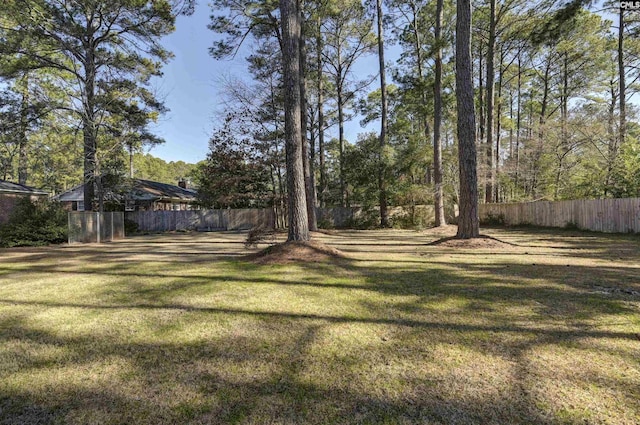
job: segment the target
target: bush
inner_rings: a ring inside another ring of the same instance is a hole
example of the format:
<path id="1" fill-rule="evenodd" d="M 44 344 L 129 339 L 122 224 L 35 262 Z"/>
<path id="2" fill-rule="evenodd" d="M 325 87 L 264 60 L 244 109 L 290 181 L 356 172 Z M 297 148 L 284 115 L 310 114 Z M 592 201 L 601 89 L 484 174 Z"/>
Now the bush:
<path id="1" fill-rule="evenodd" d="M 505 216 L 501 213 L 496 215 L 497 214 L 488 213 L 485 219 L 481 220 L 480 221 L 482 225 L 487 225 L 504 226 L 506 222 Z"/>
<path id="2" fill-rule="evenodd" d="M 28 246 L 40 246 L 49 244 L 66 242 L 68 238 L 68 232 L 67 213 L 58 202 L 42 201 L 32 202 L 27 196 L 18 201 L 7 223 L 0 225 L 0 246 L 5 247 Z"/>
<path id="3" fill-rule="evenodd" d="M 581 230 L 579 226 L 576 222 L 571 221 L 567 221 L 569 222 L 565 223 L 564 228 L 566 230 Z"/>
<path id="4" fill-rule="evenodd" d="M 335 227 L 332 220 L 327 217 L 322 217 L 324 218 L 319 218 L 317 221 L 317 227 L 320 229 L 331 229 L 335 228 Z"/>
<path id="5" fill-rule="evenodd" d="M 409 206 L 401 209 L 390 217 L 392 227 L 402 229 L 411 229 L 420 230 L 432 226 L 434 222 L 433 209 L 431 206 Z"/>
<path id="6" fill-rule="evenodd" d="M 354 213 L 353 218 L 345 223 L 345 228 L 355 229 L 362 230 L 374 229 L 379 227 L 380 222 L 379 211 L 370 207 L 365 207 L 358 213 Z"/>

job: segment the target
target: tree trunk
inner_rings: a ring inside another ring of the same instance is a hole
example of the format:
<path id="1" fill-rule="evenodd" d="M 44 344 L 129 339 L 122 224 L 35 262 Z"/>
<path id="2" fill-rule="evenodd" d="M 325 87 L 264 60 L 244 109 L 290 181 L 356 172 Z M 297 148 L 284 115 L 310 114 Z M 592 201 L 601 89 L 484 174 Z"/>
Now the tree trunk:
<path id="1" fill-rule="evenodd" d="M 435 227 L 444 226 L 446 222 L 444 211 L 443 176 L 442 166 L 441 133 L 442 109 L 442 38 L 443 0 L 436 0 L 435 41 L 436 46 L 435 57 L 434 96 L 434 113 L 433 136 L 434 162 L 434 180 L 435 186 L 434 199 Z"/>
<path id="2" fill-rule="evenodd" d="M 132 180 L 134 177 L 134 148 L 132 143 L 128 145 L 129 149 L 129 176 Z"/>
<path id="3" fill-rule="evenodd" d="M 500 55 L 500 61 L 498 66 L 497 95 L 494 100 L 495 117 L 494 115 L 495 129 L 494 160 L 493 177 L 494 175 L 494 202 L 501 202 L 500 193 L 499 174 L 500 176 L 500 158 L 501 132 L 502 100 L 503 79 L 504 73 L 504 68 L 502 64 L 504 63 L 504 48 Z"/>
<path id="4" fill-rule="evenodd" d="M 513 89 L 511 86 L 509 89 L 509 117 L 510 121 L 509 134 L 509 152 L 508 157 L 509 161 L 509 165 L 512 166 L 514 155 L 514 135 L 515 131 L 513 125 L 515 116 L 514 113 L 514 96 Z M 514 188 L 515 187 L 511 186 L 507 197 L 505 192 L 505 198 L 507 201 L 513 199 L 514 195 Z M 507 172 L 512 175 L 512 170 L 510 166 Z"/>
<path id="5" fill-rule="evenodd" d="M 324 145 L 324 92 L 323 79 L 322 52 L 323 48 L 320 16 L 318 16 L 316 45 L 317 49 L 316 55 L 318 80 L 317 84 L 318 98 L 318 102 L 317 106 L 318 112 L 318 145 L 319 155 L 320 177 L 320 207 L 324 208 L 326 204 L 327 183 L 325 162 Z"/>
<path id="6" fill-rule="evenodd" d="M 29 77 L 28 72 L 25 72 L 19 83 L 22 97 L 21 101 L 20 110 L 19 144 L 18 163 L 18 180 L 19 184 L 26 184 L 28 176 L 28 134 L 27 134 L 29 125 L 28 121 L 29 101 Z"/>
<path id="7" fill-rule="evenodd" d="M 522 83 L 521 78 L 522 74 L 521 59 L 520 54 L 518 54 L 518 64 L 517 87 L 517 102 L 516 125 L 515 155 L 515 180 L 514 185 L 517 189 L 519 177 L 520 153 L 519 147 L 520 145 L 521 115 L 521 111 Z"/>
<path id="8" fill-rule="evenodd" d="M 412 15 L 412 24 L 414 35 L 414 45 L 418 77 L 421 87 L 424 81 L 423 61 L 421 43 L 418 21 L 418 13 L 415 3 L 411 3 Z M 430 136 L 429 115 L 427 110 L 423 107 L 423 131 L 425 144 L 429 142 Z M 428 162 L 425 170 L 426 184 L 431 184 L 431 168 Z M 426 92 L 422 89 L 422 101 L 425 106 L 427 103 L 427 99 Z"/>
<path id="9" fill-rule="evenodd" d="M 479 115 L 478 135 L 479 143 L 484 143 L 485 137 L 485 124 L 486 120 L 485 117 L 484 94 L 485 93 L 484 84 L 483 73 L 484 75 L 483 59 L 484 57 L 482 48 L 483 46 L 481 42 L 479 46 L 478 59 L 478 117 Z"/>
<path id="10" fill-rule="evenodd" d="M 341 207 L 346 207 L 346 184 L 344 174 L 344 146 L 345 142 L 344 137 L 344 127 L 343 96 L 342 87 L 340 83 L 340 78 L 337 78 L 336 84 L 337 92 L 338 123 L 339 127 L 339 170 L 340 192 L 340 203 Z M 337 75 L 342 75 L 342 70 L 339 68 Z"/>
<path id="11" fill-rule="evenodd" d="M 624 52 L 624 28 L 625 24 L 624 19 L 624 10 L 620 8 L 619 15 L 618 49 L 618 62 L 619 84 L 619 97 L 620 113 L 619 136 L 619 146 L 624 145 L 626 134 L 626 86 L 625 75 Z"/>
<path id="12" fill-rule="evenodd" d="M 379 67 L 380 71 L 381 101 L 381 128 L 379 142 L 379 152 L 378 159 L 379 163 L 378 176 L 380 217 L 380 226 L 384 228 L 389 227 L 387 204 L 386 181 L 386 168 L 385 149 L 386 143 L 388 108 L 386 78 L 384 55 L 384 36 L 383 29 L 382 0 L 377 0 L 376 4 L 377 18 L 378 44 Z"/>
<path id="13" fill-rule="evenodd" d="M 460 188 L 458 225 L 457 238 L 474 238 L 479 236 L 477 173 L 476 169 L 477 165 L 475 138 L 475 120 L 470 46 L 471 36 L 471 0 L 457 0 L 456 42 L 456 80 L 457 122 Z"/>
<path id="14" fill-rule="evenodd" d="M 617 98 L 615 87 L 615 81 L 610 81 L 611 86 L 609 91 L 611 96 L 608 109 L 608 122 L 607 129 L 609 141 L 607 159 L 607 168 L 604 187 L 604 196 L 607 197 L 612 184 L 612 176 L 614 164 L 618 154 L 618 138 L 615 131 L 615 110 L 618 99 Z"/>
<path id="15" fill-rule="evenodd" d="M 530 192 L 532 196 L 536 197 L 537 195 L 538 175 L 540 171 L 540 161 L 542 156 L 544 145 L 544 138 L 546 121 L 547 109 L 549 101 L 550 83 L 550 77 L 552 61 L 552 57 L 548 57 L 545 67 L 543 86 L 543 96 L 540 110 L 538 134 L 538 145 L 537 150 L 533 155 L 531 175 L 531 185 Z"/>
<path id="16" fill-rule="evenodd" d="M 83 195 L 85 211 L 93 211 L 93 201 L 95 197 L 95 190 L 94 186 L 96 182 L 95 167 L 96 162 L 95 133 L 95 126 L 91 119 L 84 118 L 83 121 L 83 138 L 84 160 L 84 171 L 83 175 L 84 185 L 84 191 Z"/>
<path id="17" fill-rule="evenodd" d="M 317 231 L 317 223 L 315 207 L 315 186 L 313 176 L 309 143 L 307 135 L 307 109 L 306 86 L 306 48 L 304 38 L 304 28 L 300 3 L 298 3 L 298 12 L 300 15 L 299 19 L 301 24 L 301 36 L 299 45 L 300 51 L 299 59 L 300 61 L 300 91 L 301 105 L 300 109 L 301 119 L 301 130 L 302 150 L 304 174 L 306 199 L 306 204 L 309 230 L 313 231 Z"/>
<path id="18" fill-rule="evenodd" d="M 279 216 L 278 201 L 277 186 L 275 176 L 274 167 L 270 165 L 270 173 L 272 189 L 272 193 L 273 197 L 272 200 L 272 209 L 274 214 L 275 220 L 275 228 L 278 229 L 282 227 L 280 221 Z"/>
<path id="19" fill-rule="evenodd" d="M 104 189 L 102 179 L 101 169 L 100 162 L 96 162 L 96 186 L 98 198 L 98 212 L 103 213 L 104 211 Z"/>
<path id="20" fill-rule="evenodd" d="M 301 23 L 296 0 L 280 0 L 280 5 L 283 47 L 283 74 L 285 117 L 286 159 L 288 199 L 288 241 L 306 241 L 310 239 L 306 202 L 306 197 L 302 151 L 301 96 L 300 88 L 301 82 L 300 55 Z"/>
<path id="21" fill-rule="evenodd" d="M 286 228 L 286 218 L 285 191 L 286 193 L 285 184 L 283 181 L 282 170 L 280 164 L 279 151 L 280 153 L 280 146 L 277 137 L 273 146 L 272 161 L 270 165 L 277 178 L 277 182 L 279 213 L 277 217 L 278 223 L 278 228 Z M 277 110 L 275 96 L 276 98 L 276 91 L 271 79 L 270 81 L 270 101 L 272 110 Z M 280 134 L 281 124 L 280 119 L 274 119 L 275 135 Z"/>
<path id="22" fill-rule="evenodd" d="M 84 207 L 85 211 L 92 211 L 95 197 L 96 172 L 97 158 L 97 130 L 95 120 L 95 89 L 96 67 L 93 48 L 88 42 L 85 46 L 85 80 L 83 106 L 83 137 L 84 169 L 83 173 L 84 193 Z"/>
<path id="23" fill-rule="evenodd" d="M 485 203 L 492 203 L 495 199 L 495 182 L 494 145 L 493 141 L 494 129 L 494 91 L 495 71 L 494 66 L 496 27 L 496 0 L 491 0 L 490 7 L 489 37 L 487 51 L 486 86 L 487 90 L 486 105 L 486 143 L 485 147 L 486 151 L 486 165 L 487 169 L 486 173 L 485 190 Z"/>
<path id="24" fill-rule="evenodd" d="M 559 200 L 560 184 L 564 166 L 564 158 L 569 148 L 567 127 L 568 113 L 568 55 L 565 51 L 563 55 L 562 66 L 562 84 L 560 100 L 561 126 L 561 133 L 559 146 L 560 152 L 555 151 L 558 159 L 554 191 L 554 200 Z"/>

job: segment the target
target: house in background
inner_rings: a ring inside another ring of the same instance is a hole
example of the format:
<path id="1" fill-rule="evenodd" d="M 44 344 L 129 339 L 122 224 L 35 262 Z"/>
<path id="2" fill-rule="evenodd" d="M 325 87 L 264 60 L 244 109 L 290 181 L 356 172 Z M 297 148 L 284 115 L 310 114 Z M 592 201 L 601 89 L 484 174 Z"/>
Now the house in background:
<path id="1" fill-rule="evenodd" d="M 6 222 L 9 218 L 19 199 L 26 197 L 33 201 L 41 199 L 46 199 L 50 193 L 33 188 L 25 185 L 14 183 L 8 181 L 0 180 L 0 223 Z"/>
<path id="2" fill-rule="evenodd" d="M 105 202 L 120 204 L 122 209 L 127 211 L 185 210 L 198 209 L 196 191 L 187 187 L 186 182 L 179 182 L 179 186 L 139 179 L 132 179 L 130 187 L 118 194 L 109 191 L 104 194 Z M 84 211 L 84 185 L 79 185 L 53 198 L 59 201 L 70 211 Z"/>

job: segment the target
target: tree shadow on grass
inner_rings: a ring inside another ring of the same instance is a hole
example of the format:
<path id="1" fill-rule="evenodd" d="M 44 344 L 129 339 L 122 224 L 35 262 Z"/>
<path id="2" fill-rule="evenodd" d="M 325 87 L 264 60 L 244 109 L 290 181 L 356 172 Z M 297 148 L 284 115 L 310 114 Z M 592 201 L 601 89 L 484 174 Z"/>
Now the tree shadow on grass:
<path id="1" fill-rule="evenodd" d="M 147 269 L 138 267 L 137 263 L 123 264 L 118 257 L 100 260 L 97 256 L 93 259 L 82 257 L 91 267 L 72 267 L 64 263 L 27 263 L 23 266 L 0 266 L 0 271 L 6 275 L 15 272 L 49 275 L 72 276 L 93 275 L 120 278 L 106 288 L 105 301 L 171 303 L 174 296 L 195 289 L 214 293 L 221 285 L 232 287 L 234 283 L 314 288 L 318 290 L 361 290 L 395 296 L 446 297 L 463 295 L 486 303 L 508 300 L 516 302 L 529 301 L 553 307 L 542 313 L 553 314 L 563 302 L 572 307 L 568 310 L 584 316 L 633 311 L 625 302 L 637 300 L 640 289 L 640 268 L 619 266 L 599 267 L 584 265 L 563 265 L 507 262 L 488 259 L 486 263 L 468 262 L 460 258 L 453 264 L 431 263 L 427 261 L 414 262 L 396 261 L 397 267 L 392 264 L 368 264 L 359 259 L 340 258 L 328 263 L 306 263 L 298 265 L 306 271 L 303 278 L 289 279 L 279 274 L 277 266 L 265 269 L 272 270 L 272 276 L 266 277 L 264 267 L 239 261 L 226 262 L 223 271 L 200 269 L 185 272 L 183 260 L 164 263 L 153 260 L 154 266 Z M 209 254 L 201 254 L 202 261 L 206 263 Z M 327 283 L 325 276 L 335 277 Z"/>
<path id="2" fill-rule="evenodd" d="M 94 310 L 171 310 L 194 313 L 203 313 L 244 316 L 262 318 L 274 318 L 298 320 L 318 320 L 330 323 L 353 323 L 400 326 L 411 328 L 418 328 L 448 330 L 459 332 L 494 332 L 525 333 L 537 335 L 550 335 L 558 338 L 585 337 L 622 339 L 634 341 L 639 339 L 638 333 L 630 332 L 601 331 L 584 327 L 578 327 L 566 329 L 549 329 L 508 324 L 485 325 L 460 323 L 453 321 L 449 322 L 442 320 L 432 321 L 398 317 L 394 318 L 380 317 L 337 316 L 312 313 L 301 313 L 274 311 L 267 310 L 263 311 L 246 309 L 218 307 L 201 307 L 184 304 L 131 304 L 113 305 L 36 301 L 0 300 L 0 304 L 11 306 L 23 306 L 47 308 L 68 308 Z"/>
<path id="3" fill-rule="evenodd" d="M 398 321 L 373 322 L 367 319 L 278 314 L 271 312 L 239 311 L 212 309 L 191 309 L 197 326 L 211 324 L 211 314 L 229 316 L 233 319 L 252 317 L 271 318 L 270 325 L 247 335 L 234 335 L 233 326 L 247 321 L 229 323 L 230 329 L 220 336 L 189 342 L 172 342 L 167 338 L 155 342 L 129 341 L 108 333 L 101 335 L 67 335 L 32 327 L 25 318 L 14 317 L 0 322 L 1 357 L 12 357 L 12 368 L 5 370 L 6 385 L 0 386 L 0 423 L 197 423 L 299 423 L 322 424 L 399 423 L 486 424 L 521 423 L 540 424 L 573 423 L 543 410 L 528 395 L 535 386 L 520 355 L 534 344 L 552 344 L 566 335 L 542 331 L 525 344 L 511 345 L 513 368 L 499 372 L 507 382 L 487 392 L 494 385 L 475 378 L 462 382 L 454 367 L 441 372 L 424 368 L 425 362 L 438 362 L 436 346 L 444 344 L 467 345 L 475 350 L 480 345 L 471 339 L 458 339 L 457 333 L 475 332 L 477 328 Z M 380 325 L 373 330 L 395 332 L 390 340 L 344 351 L 339 347 L 324 346 L 328 334 L 337 325 Z M 40 360 L 37 347 L 59 347 L 59 354 Z M 21 347 L 34 346 L 34 355 L 10 351 L 18 340 Z M 94 306 L 60 305 L 59 308 L 105 309 Z M 33 384 L 21 383 L 19 376 L 34 376 Z M 403 338 L 403 332 L 418 332 L 417 339 Z M 119 362 L 131 365 L 124 370 L 116 369 Z M 472 359 L 480 369 L 482 359 Z M 156 307 L 140 306 L 134 308 L 151 310 Z M 609 383 L 621 387 L 620 381 Z M 108 370 L 110 376 L 100 375 Z"/>
<path id="4" fill-rule="evenodd" d="M 373 265 L 350 259 L 292 266 L 293 278 L 280 266 L 261 267 L 242 262 L 226 262 L 224 271 L 184 270 L 184 262 L 143 269 L 124 265 L 119 257 L 99 263 L 100 252 L 92 252 L 96 267 L 84 269 L 58 264 L 29 264 L 19 271 L 53 276 L 74 273 L 78 276 L 104 275 L 114 279 L 97 290 L 95 301 L 34 300 L 31 293 L 0 300 L 0 359 L 4 358 L 0 388 L 0 423 L 352 423 L 569 424 L 640 417 L 639 389 L 628 380 L 635 374 L 601 375 L 597 369 L 582 376 L 567 376 L 558 401 L 541 393 L 550 389 L 551 376 L 543 376 L 538 350 L 548 346 L 569 356 L 580 350 L 588 351 L 587 359 L 606 354 L 612 368 L 632 368 L 637 357 L 638 332 L 624 321 L 638 317 L 638 298 L 622 292 L 598 293 L 595 284 L 633 288 L 639 280 L 638 268 L 515 264 L 502 260 L 478 264 L 461 258 L 452 264 L 401 261 Z M 335 294 L 348 297 L 351 309 L 321 313 L 309 306 L 228 307 L 209 297 L 222 288 L 250 298 L 255 290 L 283 289 L 299 300 L 310 290 L 330 306 Z M 57 311 L 82 323 L 84 312 L 105 321 L 105 331 L 81 333 L 67 324 L 61 327 L 54 321 L 36 326 L 30 317 Z M 209 336 L 178 342 L 180 326 L 137 339 L 140 324 L 151 328 L 165 312 L 181 313 L 162 320 L 210 331 Z M 608 401 L 598 408 L 579 398 L 568 398 L 574 386 L 579 397 L 588 393 L 596 397 L 602 382 L 621 400 L 618 405 Z M 130 337 L 119 333 L 118 322 L 109 320 L 125 313 L 134 317 Z M 600 318 L 620 318 L 621 326 L 601 326 Z M 179 302 L 183 294 L 198 294 L 198 303 Z M 552 363 L 548 365 L 549 375 L 565 373 Z M 40 354 L 41 347 L 56 347 L 52 354 Z M 574 403 L 574 411 L 562 407 Z"/>
<path id="5" fill-rule="evenodd" d="M 616 258 L 619 254 L 640 260 L 640 238 L 634 234 L 615 234 L 572 230 L 529 227 L 490 227 L 485 229 L 505 240 L 513 240 L 515 245 L 526 248 L 570 249 L 575 250 L 577 255 L 595 255 L 602 258 L 602 256 Z"/>

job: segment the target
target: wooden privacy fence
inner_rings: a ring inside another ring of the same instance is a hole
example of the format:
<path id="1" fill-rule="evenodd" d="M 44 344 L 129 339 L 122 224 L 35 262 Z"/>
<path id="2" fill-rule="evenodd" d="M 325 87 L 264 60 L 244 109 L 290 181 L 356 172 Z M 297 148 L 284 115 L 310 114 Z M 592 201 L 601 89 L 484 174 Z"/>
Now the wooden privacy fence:
<path id="1" fill-rule="evenodd" d="M 190 230 L 210 231 L 215 230 L 244 230 L 259 226 L 271 228 L 276 228 L 276 215 L 272 209 L 226 209 L 222 210 L 155 211 L 145 211 L 127 212 L 125 218 L 136 223 L 139 231 L 149 231 L 156 232 Z M 356 227 L 366 225 L 369 221 L 374 227 L 379 221 L 379 213 L 376 207 L 366 211 L 359 207 L 337 207 L 333 208 L 317 208 L 318 223 L 327 227 Z M 406 222 L 416 225 L 431 225 L 434 220 L 434 211 L 432 205 L 420 205 L 412 207 L 389 207 L 389 218 L 395 222 Z M 449 223 L 453 220 L 454 215 L 453 209 L 447 213 Z"/>
<path id="2" fill-rule="evenodd" d="M 379 206 L 368 209 L 364 209 L 361 207 L 341 207 L 317 208 L 317 217 L 319 225 L 323 225 L 329 227 L 356 227 L 368 224 L 375 226 L 379 223 Z M 388 217 L 393 222 L 403 221 L 403 222 L 426 226 L 432 224 L 435 220 L 434 205 L 418 205 L 414 206 L 388 206 Z M 454 218 L 450 213 L 449 222 Z"/>
<path id="3" fill-rule="evenodd" d="M 242 230 L 261 225 L 266 227 L 273 228 L 275 224 L 275 216 L 273 210 L 269 209 L 225 209 L 223 210 L 198 210 L 176 211 L 139 211 L 126 213 L 126 219 L 137 223 L 139 231 L 151 231 L 156 232 L 190 230 L 208 231 L 217 230 Z"/>
<path id="4" fill-rule="evenodd" d="M 627 233 L 631 232 L 640 233 L 640 198 L 625 198 L 621 199 L 576 200 L 564 201 L 540 201 L 524 203 L 492 204 L 479 204 L 479 211 L 480 221 L 503 220 L 506 225 L 519 225 L 526 224 L 549 227 L 559 227 L 576 226 L 580 229 L 611 233 Z"/>

